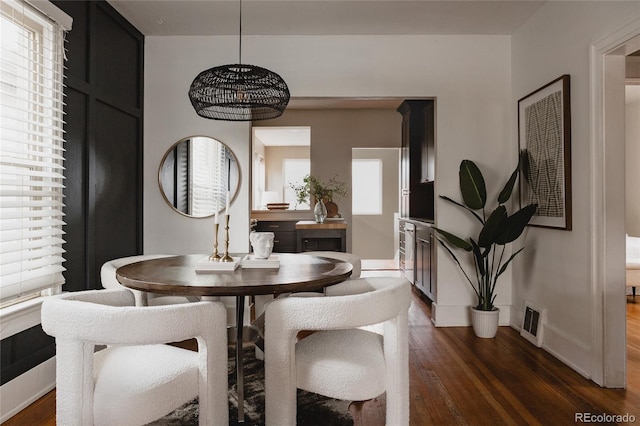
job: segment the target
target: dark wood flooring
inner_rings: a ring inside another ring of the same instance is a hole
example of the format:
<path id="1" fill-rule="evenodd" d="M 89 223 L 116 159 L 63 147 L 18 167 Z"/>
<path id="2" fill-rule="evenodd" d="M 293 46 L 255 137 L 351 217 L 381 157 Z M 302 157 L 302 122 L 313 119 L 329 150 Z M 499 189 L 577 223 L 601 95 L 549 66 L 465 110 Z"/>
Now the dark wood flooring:
<path id="1" fill-rule="evenodd" d="M 620 415 L 629 414 L 635 416 L 636 422 L 640 422 L 640 296 L 627 298 L 628 363 L 628 389 L 603 389 L 578 374 L 546 352 L 530 344 L 509 327 L 501 327 L 495 339 L 477 339 L 469 327 L 436 328 L 431 324 L 429 303 L 415 293 L 409 320 L 411 425 L 570 425 L 576 423 L 576 413 Z M 3 425 L 55 425 L 55 392 L 54 390 L 9 420 Z M 355 422 L 357 426 L 375 426 L 384 424 L 384 396 L 365 403 Z M 614 422 L 597 422 L 594 424 L 614 424 Z"/>

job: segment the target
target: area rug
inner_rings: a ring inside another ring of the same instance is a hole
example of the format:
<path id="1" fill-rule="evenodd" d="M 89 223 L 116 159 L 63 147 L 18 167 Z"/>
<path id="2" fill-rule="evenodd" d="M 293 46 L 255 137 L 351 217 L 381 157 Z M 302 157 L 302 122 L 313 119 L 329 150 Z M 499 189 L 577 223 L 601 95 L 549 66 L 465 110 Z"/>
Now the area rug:
<path id="1" fill-rule="evenodd" d="M 244 353 L 245 413 L 244 423 L 237 423 L 237 396 L 235 372 L 235 364 L 231 352 L 229 359 L 229 425 L 235 425 L 256 426 L 265 424 L 264 413 L 264 361 L 256 360 L 253 349 L 247 348 Z M 320 395 L 298 390 L 297 397 L 297 426 L 349 426 L 354 424 L 348 410 L 349 402 L 324 397 Z M 198 403 L 196 399 L 150 425 L 159 426 L 198 425 Z"/>

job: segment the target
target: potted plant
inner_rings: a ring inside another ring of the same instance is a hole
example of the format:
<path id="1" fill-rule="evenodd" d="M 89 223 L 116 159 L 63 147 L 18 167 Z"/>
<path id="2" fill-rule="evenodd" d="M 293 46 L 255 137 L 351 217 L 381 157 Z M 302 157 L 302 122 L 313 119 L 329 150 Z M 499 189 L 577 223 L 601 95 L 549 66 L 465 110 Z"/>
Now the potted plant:
<path id="1" fill-rule="evenodd" d="M 334 217 L 338 211 L 337 206 L 333 201 L 334 197 L 342 197 L 347 196 L 346 183 L 339 181 L 334 177 L 330 179 L 327 183 L 312 175 L 308 174 L 303 179 L 303 183 L 300 185 L 289 184 L 296 194 L 296 202 L 299 204 L 306 203 L 310 203 L 310 197 L 314 198 L 316 203 L 314 207 L 314 215 L 316 222 L 323 223 L 326 217 Z M 330 210 L 328 215 L 327 210 Z"/>
<path id="2" fill-rule="evenodd" d="M 459 175 L 460 189 L 463 200 L 462 204 L 441 194 L 441 198 L 466 210 L 481 224 L 480 231 L 476 237 L 462 238 L 442 229 L 434 228 L 444 238 L 438 241 L 451 256 L 462 272 L 476 294 L 478 303 L 472 309 L 472 324 L 478 337 L 494 337 L 497 331 L 499 310 L 494 304 L 496 296 L 496 285 L 499 277 L 504 273 L 511 262 L 524 248 L 520 248 L 505 260 L 506 245 L 516 240 L 522 233 L 536 211 L 537 204 L 530 204 L 509 215 L 504 204 L 509 200 L 519 173 L 518 167 L 513 172 L 497 198 L 497 205 L 488 216 L 486 208 L 487 194 L 483 175 L 475 163 L 469 160 L 463 160 L 460 165 Z M 474 264 L 474 279 L 470 276 L 457 258 L 452 249 L 462 249 L 471 253 Z M 482 322 L 491 328 L 486 331 L 481 330 Z M 492 318 L 482 320 L 487 314 Z"/>

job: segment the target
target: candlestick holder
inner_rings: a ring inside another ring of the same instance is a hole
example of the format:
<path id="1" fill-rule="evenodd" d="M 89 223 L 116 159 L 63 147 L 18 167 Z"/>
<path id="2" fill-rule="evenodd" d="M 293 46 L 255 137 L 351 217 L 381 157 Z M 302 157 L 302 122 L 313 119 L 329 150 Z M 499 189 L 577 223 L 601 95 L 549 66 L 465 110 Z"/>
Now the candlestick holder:
<path id="1" fill-rule="evenodd" d="M 220 261 L 221 257 L 218 252 L 218 242 L 219 224 L 215 222 L 214 227 L 214 241 L 213 245 L 214 251 L 212 252 L 214 253 L 209 256 L 209 260 L 215 262 Z"/>
<path id="2" fill-rule="evenodd" d="M 226 230 L 225 237 L 225 252 L 223 257 L 219 260 L 222 262 L 234 262 L 233 258 L 229 255 L 228 251 L 229 243 L 229 221 L 230 215 L 226 214 L 225 217 L 225 232 Z"/>

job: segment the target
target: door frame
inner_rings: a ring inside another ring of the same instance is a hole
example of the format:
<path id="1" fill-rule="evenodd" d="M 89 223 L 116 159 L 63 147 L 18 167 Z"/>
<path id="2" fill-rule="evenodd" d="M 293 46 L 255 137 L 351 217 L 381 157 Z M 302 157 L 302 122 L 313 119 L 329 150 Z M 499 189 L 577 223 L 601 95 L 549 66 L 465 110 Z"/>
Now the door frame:
<path id="1" fill-rule="evenodd" d="M 620 166 L 624 161 L 624 106 L 625 56 L 640 48 L 640 20 L 636 19 L 591 45 L 590 59 L 591 113 L 590 145 L 591 171 L 591 220 L 593 230 L 591 241 L 592 336 L 592 380 L 604 387 L 615 388 L 626 388 L 626 330 L 624 270 L 625 245 L 624 240 L 624 205 L 625 168 Z M 607 190 L 616 187 L 617 191 Z"/>

